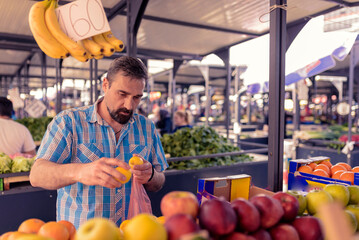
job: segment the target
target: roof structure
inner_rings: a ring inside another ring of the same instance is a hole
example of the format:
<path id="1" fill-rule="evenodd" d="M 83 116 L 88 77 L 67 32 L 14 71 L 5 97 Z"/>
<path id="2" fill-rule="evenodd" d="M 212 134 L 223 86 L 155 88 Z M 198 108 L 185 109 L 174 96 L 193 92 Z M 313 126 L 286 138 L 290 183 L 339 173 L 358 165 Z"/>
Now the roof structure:
<path id="1" fill-rule="evenodd" d="M 196 59 L 201 59 L 205 56 L 260 36 L 269 32 L 269 0 L 186 0 L 176 1 L 152 0 L 147 3 L 137 34 L 137 56 L 144 59 L 174 59 L 186 61 Z M 29 88 L 41 87 L 41 59 L 40 50 L 32 37 L 27 18 L 30 8 L 37 1 L 31 0 L 18 0 L 14 1 L 0 0 L 0 76 L 10 78 L 18 76 L 27 77 Z M 287 27 L 291 28 L 304 23 L 313 17 L 345 7 L 358 6 L 359 0 L 314 0 L 287 0 Z M 128 2 L 124 0 L 107 0 L 102 1 L 111 29 L 116 37 L 122 40 L 127 46 L 127 8 Z M 79 79 L 89 79 L 89 63 L 81 63 L 71 57 L 63 61 L 62 78 Z M 47 56 L 46 62 L 47 66 L 46 79 L 49 85 L 55 84 L 55 61 Z M 116 54 L 110 58 L 98 60 L 98 75 L 104 74 L 110 63 L 111 59 L 120 55 Z M 58 4 L 62 5 L 73 1 L 60 0 Z M 187 78 L 187 82 L 192 83 L 191 78 Z M 122 54 L 126 54 L 126 50 Z"/>

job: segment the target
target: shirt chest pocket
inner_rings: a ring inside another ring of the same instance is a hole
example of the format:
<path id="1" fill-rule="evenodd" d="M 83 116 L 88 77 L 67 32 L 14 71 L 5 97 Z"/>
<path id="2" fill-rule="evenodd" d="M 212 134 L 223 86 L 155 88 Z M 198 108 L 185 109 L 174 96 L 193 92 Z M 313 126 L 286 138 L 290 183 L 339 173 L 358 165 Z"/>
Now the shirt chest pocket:
<path id="1" fill-rule="evenodd" d="M 76 151 L 76 157 L 75 162 L 80 163 L 89 163 L 94 161 L 102 157 L 104 157 L 104 153 L 103 144 L 101 143 L 81 143 L 83 144 L 78 144 Z"/>
<path id="2" fill-rule="evenodd" d="M 130 157 L 129 155 L 130 159 L 134 153 L 135 154 L 139 155 L 144 159 L 148 161 L 149 155 L 149 148 L 145 145 L 130 144 L 129 147 L 130 153 Z"/>

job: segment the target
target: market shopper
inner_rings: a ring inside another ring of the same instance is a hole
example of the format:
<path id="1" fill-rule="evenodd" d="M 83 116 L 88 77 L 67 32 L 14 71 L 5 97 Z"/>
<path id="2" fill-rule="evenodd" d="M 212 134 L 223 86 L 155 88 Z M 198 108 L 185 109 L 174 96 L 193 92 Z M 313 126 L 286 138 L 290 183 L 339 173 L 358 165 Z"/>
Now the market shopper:
<path id="1" fill-rule="evenodd" d="M 12 155 L 18 153 L 23 153 L 32 155 L 36 155 L 36 146 L 33 139 L 31 134 L 27 128 L 23 125 L 13 120 L 12 121 L 13 105 L 11 101 L 5 97 L 0 97 L 0 151 L 8 155 Z"/>
<path id="2" fill-rule="evenodd" d="M 178 110 L 180 111 L 176 111 L 174 115 L 174 120 L 175 130 L 174 128 L 173 133 L 182 128 L 192 128 L 192 125 L 190 125 L 190 121 L 191 121 L 190 117 L 191 117 L 190 113 L 187 111 L 182 111 Z"/>
<path id="3" fill-rule="evenodd" d="M 97 217 L 109 218 L 118 225 L 127 217 L 130 198 L 132 180 L 126 184 L 122 184 L 114 178 L 124 180 L 125 176 L 114 169 L 118 166 L 129 169 L 128 161 L 135 153 L 144 159 L 143 165 L 136 165 L 132 171 L 134 177 L 144 186 L 147 191 L 158 191 L 163 186 L 165 179 L 163 172 L 168 167 L 158 133 L 152 121 L 134 112 L 140 102 L 147 77 L 147 70 L 141 61 L 131 57 L 124 56 L 114 60 L 111 64 L 107 75 L 102 84 L 104 95 L 93 105 L 75 109 L 66 110 L 58 114 L 49 125 L 38 152 L 37 158 L 31 170 L 30 181 L 33 186 L 49 189 L 58 189 L 57 204 L 57 220 L 69 220 L 77 227 L 90 218 Z"/>
<path id="4" fill-rule="evenodd" d="M 162 137 L 164 134 L 168 134 L 172 132 L 172 121 L 169 112 L 165 109 L 159 109 L 156 113 L 156 117 L 157 121 L 156 122 L 156 126 L 158 130 Z"/>

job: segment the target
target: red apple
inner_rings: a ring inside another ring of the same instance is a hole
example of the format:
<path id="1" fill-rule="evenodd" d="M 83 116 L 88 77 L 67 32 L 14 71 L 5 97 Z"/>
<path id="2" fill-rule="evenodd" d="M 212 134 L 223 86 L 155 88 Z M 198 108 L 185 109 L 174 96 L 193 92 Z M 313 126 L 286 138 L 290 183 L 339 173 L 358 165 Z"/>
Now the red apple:
<path id="1" fill-rule="evenodd" d="M 232 202 L 231 204 L 236 213 L 237 217 L 237 230 L 241 232 L 253 232 L 257 230 L 260 226 L 260 216 L 259 212 L 255 206 L 250 202 L 247 200 L 243 198 L 238 198 L 233 201 Z"/>
<path id="2" fill-rule="evenodd" d="M 199 220 L 200 226 L 204 229 L 208 230 L 214 236 L 230 234 L 234 231 L 237 224 L 237 219 L 236 214 L 230 203 L 224 200 L 220 199 L 213 199 L 205 201 L 201 206 L 199 213 Z"/>
<path id="3" fill-rule="evenodd" d="M 187 234 L 199 231 L 199 227 L 191 215 L 179 213 L 171 216 L 167 219 L 164 225 L 167 231 L 168 235 L 168 240 L 175 240 L 186 234 Z"/>
<path id="4" fill-rule="evenodd" d="M 254 204 L 255 206 L 259 211 L 261 219 L 261 226 L 266 229 L 271 227 L 278 223 L 284 214 L 284 211 L 279 200 L 276 199 L 266 195 L 261 194 L 255 196 L 250 199 L 250 202 Z"/>
<path id="5" fill-rule="evenodd" d="M 271 236 L 270 236 L 269 232 L 263 229 L 259 229 L 259 230 L 255 232 L 250 234 L 252 236 L 257 240 L 272 240 Z"/>
<path id="6" fill-rule="evenodd" d="M 319 219 L 315 217 L 311 216 L 302 216 L 304 217 L 299 217 L 294 220 L 292 224 L 297 231 L 299 235 L 301 240 L 320 240 L 324 239 L 323 232 L 321 227 L 321 223 Z"/>
<path id="7" fill-rule="evenodd" d="M 284 223 L 281 223 L 270 229 L 270 234 L 273 240 L 300 240 L 300 238 L 296 230 L 292 225 Z"/>
<path id="8" fill-rule="evenodd" d="M 169 217 L 178 213 L 182 213 L 191 215 L 194 219 L 198 216 L 199 205 L 196 197 L 193 193 L 185 191 L 173 191 L 168 193 L 161 199 L 160 208 L 163 216 L 168 217 Z"/>
<path id="9" fill-rule="evenodd" d="M 293 221 L 296 217 L 298 213 L 299 207 L 299 202 L 296 197 L 284 192 L 276 192 L 272 197 L 280 201 L 284 211 L 284 216 L 283 214 L 282 220 L 289 222 Z"/>
<path id="10" fill-rule="evenodd" d="M 245 233 L 234 232 L 232 233 L 223 239 L 226 240 L 256 240 L 255 238 L 249 235 L 243 234 Z"/>

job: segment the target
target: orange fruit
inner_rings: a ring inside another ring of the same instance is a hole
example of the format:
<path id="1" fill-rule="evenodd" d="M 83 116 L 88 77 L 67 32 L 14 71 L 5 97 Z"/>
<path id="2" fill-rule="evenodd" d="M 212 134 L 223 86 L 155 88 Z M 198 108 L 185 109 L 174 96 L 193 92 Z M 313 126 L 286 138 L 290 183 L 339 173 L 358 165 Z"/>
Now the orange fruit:
<path id="1" fill-rule="evenodd" d="M 320 164 L 324 164 L 328 166 L 330 169 L 332 166 L 332 165 L 330 161 L 328 160 L 323 160 L 325 161 L 321 161 Z"/>
<path id="2" fill-rule="evenodd" d="M 341 180 L 340 179 L 340 175 L 344 172 L 346 171 L 344 170 L 337 170 L 333 175 L 332 173 L 332 178 L 335 179 Z"/>
<path id="3" fill-rule="evenodd" d="M 299 172 L 307 173 L 312 174 L 313 171 L 311 167 L 307 165 L 302 165 L 304 166 L 300 166 L 298 169 Z"/>
<path id="4" fill-rule="evenodd" d="M 329 175 L 325 170 L 321 169 L 318 169 L 314 170 L 312 174 L 315 175 L 329 178 Z"/>
<path id="5" fill-rule="evenodd" d="M 60 223 L 58 223 L 54 221 L 51 221 L 46 223 L 39 229 L 38 234 L 38 235 L 47 237 L 52 238 L 54 239 L 52 240 L 68 240 L 70 236 L 69 232 L 67 229 L 67 227 Z"/>
<path id="6" fill-rule="evenodd" d="M 306 164 L 312 168 L 313 171 L 317 165 L 317 164 L 313 162 L 309 164 Z"/>
<path id="7" fill-rule="evenodd" d="M 340 176 L 340 180 L 348 181 L 352 183 L 350 184 L 354 184 L 354 173 L 350 171 L 347 171 L 343 172 Z"/>
<path id="8" fill-rule="evenodd" d="M 328 176 L 331 176 L 331 171 L 329 167 L 327 165 L 323 164 L 318 164 L 315 168 L 314 170 L 321 169 L 325 171 L 326 173 L 327 171 Z"/>
<path id="9" fill-rule="evenodd" d="M 74 240 L 76 232 L 76 229 L 74 225 L 70 222 L 66 220 L 61 220 L 57 222 L 63 225 L 66 227 L 68 231 L 70 236 L 69 240 Z"/>
<path id="10" fill-rule="evenodd" d="M 123 181 L 119 179 L 115 179 L 118 181 L 122 183 L 123 184 L 127 183 L 131 178 L 132 174 L 133 173 L 129 170 L 127 170 L 121 167 L 117 167 L 116 170 L 118 171 L 126 177 L 127 178 Z"/>
<path id="11" fill-rule="evenodd" d="M 340 162 L 335 165 L 340 165 L 346 168 L 347 171 L 350 171 L 352 169 L 350 165 L 346 163 L 342 162 Z"/>
<path id="12" fill-rule="evenodd" d="M 129 222 L 131 220 L 127 219 L 123 221 L 120 225 L 119 229 L 123 232 L 124 232 L 124 230 Z"/>
<path id="13" fill-rule="evenodd" d="M 165 224 L 166 218 L 165 216 L 160 216 L 158 218 L 157 216 L 157 220 L 162 224 Z"/>
<path id="14" fill-rule="evenodd" d="M 0 237 L 0 240 L 8 240 L 9 236 L 13 233 L 15 232 L 5 232 L 7 233 L 3 233 Z"/>
<path id="15" fill-rule="evenodd" d="M 134 165 L 139 165 L 143 164 L 143 160 L 139 157 L 135 155 L 136 156 L 134 156 L 129 160 L 129 164 L 131 168 L 132 170 Z"/>
<path id="16" fill-rule="evenodd" d="M 351 169 L 353 170 L 350 171 L 355 172 L 359 172 L 359 166 L 357 166 Z"/>
<path id="17" fill-rule="evenodd" d="M 331 169 L 332 175 L 336 173 L 338 170 L 347 171 L 347 169 L 343 166 L 339 165 L 335 165 L 331 167 Z"/>
<path id="18" fill-rule="evenodd" d="M 21 223 L 18 229 L 18 232 L 27 233 L 37 233 L 41 227 L 45 224 L 45 222 L 39 219 L 33 218 L 25 220 Z"/>

